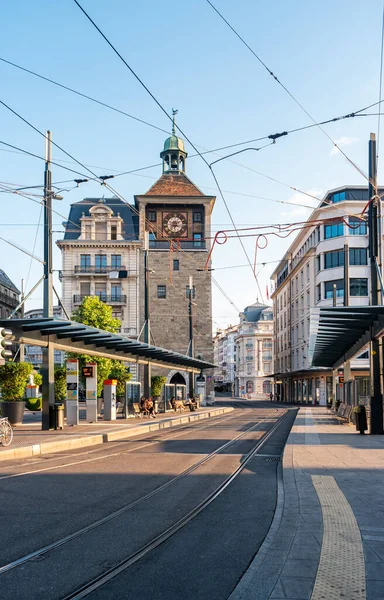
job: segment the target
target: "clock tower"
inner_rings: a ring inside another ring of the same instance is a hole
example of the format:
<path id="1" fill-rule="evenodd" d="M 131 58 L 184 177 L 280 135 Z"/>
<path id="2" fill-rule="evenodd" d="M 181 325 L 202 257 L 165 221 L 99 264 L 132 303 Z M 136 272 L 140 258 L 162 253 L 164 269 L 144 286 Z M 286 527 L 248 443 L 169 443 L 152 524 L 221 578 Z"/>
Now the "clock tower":
<path id="1" fill-rule="evenodd" d="M 151 344 L 185 354 L 190 354 L 189 289 L 192 281 L 192 292 L 193 356 L 212 363 L 213 359 L 211 283 L 211 272 L 205 269 L 211 244 L 211 216 L 215 200 L 214 196 L 205 195 L 186 175 L 186 153 L 183 140 L 176 135 L 176 125 L 173 119 L 172 135 L 165 141 L 161 154 L 162 162 L 162 175 L 145 194 L 135 196 L 135 202 L 139 212 L 139 223 L 140 237 L 143 241 L 148 240 L 147 266 L 149 275 L 149 303 Z M 188 389 L 189 383 L 186 374 L 172 371 L 168 373 L 168 383 L 181 383 L 182 376 Z M 140 311 L 141 328 L 144 328 L 144 289 L 139 293 L 142 300 Z M 207 393 L 213 390 L 213 377 L 206 371 Z M 140 281 L 144 281 L 144 261 Z"/>

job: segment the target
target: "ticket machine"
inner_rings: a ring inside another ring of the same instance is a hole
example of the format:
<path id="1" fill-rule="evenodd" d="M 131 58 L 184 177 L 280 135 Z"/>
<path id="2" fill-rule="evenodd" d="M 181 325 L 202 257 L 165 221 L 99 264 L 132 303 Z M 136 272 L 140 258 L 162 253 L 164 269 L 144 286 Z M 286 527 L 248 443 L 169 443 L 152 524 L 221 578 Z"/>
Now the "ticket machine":
<path id="1" fill-rule="evenodd" d="M 109 421 L 116 420 L 116 392 L 117 380 L 104 380 L 104 394 L 103 392 L 104 399 L 104 420 Z"/>

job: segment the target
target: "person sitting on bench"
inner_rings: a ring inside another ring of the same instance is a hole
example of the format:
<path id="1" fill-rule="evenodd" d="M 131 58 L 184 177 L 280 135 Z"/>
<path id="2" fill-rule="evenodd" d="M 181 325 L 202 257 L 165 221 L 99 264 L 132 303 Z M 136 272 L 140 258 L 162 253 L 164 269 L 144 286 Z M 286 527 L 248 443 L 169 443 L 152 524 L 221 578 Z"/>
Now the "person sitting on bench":
<path id="1" fill-rule="evenodd" d="M 150 418 L 156 418 L 156 416 L 154 410 L 154 404 L 152 398 L 152 396 L 145 401 L 144 408 L 145 412 L 147 412 L 148 413 Z"/>
<path id="2" fill-rule="evenodd" d="M 197 404 L 193 397 L 190 397 L 185 403 L 189 408 L 191 412 L 196 410 L 197 408 Z"/>

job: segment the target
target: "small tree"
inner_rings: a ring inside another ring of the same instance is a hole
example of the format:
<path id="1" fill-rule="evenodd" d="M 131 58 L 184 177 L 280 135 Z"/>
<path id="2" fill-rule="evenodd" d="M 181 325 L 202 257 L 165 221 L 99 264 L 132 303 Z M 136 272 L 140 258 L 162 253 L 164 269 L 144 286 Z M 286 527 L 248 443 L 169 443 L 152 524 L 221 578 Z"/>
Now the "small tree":
<path id="1" fill-rule="evenodd" d="M 54 372 L 54 384 L 55 400 L 60 402 L 64 402 L 66 398 L 67 385 L 66 382 L 66 366 L 56 366 Z"/>
<path id="2" fill-rule="evenodd" d="M 28 376 L 33 372 L 33 367 L 30 363 L 22 362 L 18 363 L 12 362 L 6 362 L 5 364 L 0 366 L 0 384 L 3 401 L 12 402 L 21 401 L 25 395 L 25 389 L 28 384 Z"/>
<path id="3" fill-rule="evenodd" d="M 167 380 L 168 379 L 164 376 L 152 376 L 151 381 L 151 388 L 152 396 L 155 397 L 160 397 L 163 387 Z"/>
<path id="4" fill-rule="evenodd" d="M 79 308 L 74 311 L 72 315 L 72 320 L 77 322 L 109 332 L 113 333 L 117 333 L 121 326 L 121 322 L 119 319 L 112 317 L 112 307 L 104 303 L 96 296 L 89 296 L 84 298 Z"/>
<path id="5" fill-rule="evenodd" d="M 89 296 L 84 298 L 79 308 L 74 311 L 72 315 L 72 320 L 96 328 L 113 333 L 117 333 L 121 326 L 121 321 L 112 316 L 112 307 L 102 302 L 97 296 Z M 81 355 L 69 353 L 70 357 L 78 358 L 80 369 L 88 362 L 94 362 L 97 366 L 97 393 L 99 397 L 102 395 L 104 380 L 108 379 L 110 373 L 112 369 L 114 361 L 106 358 L 93 357 L 88 355 Z"/>
<path id="6" fill-rule="evenodd" d="M 116 393 L 117 397 L 125 396 L 125 385 L 127 381 L 131 380 L 132 376 L 128 369 L 121 361 L 113 360 L 112 368 L 109 374 L 109 378 L 117 380 L 117 386 Z"/>

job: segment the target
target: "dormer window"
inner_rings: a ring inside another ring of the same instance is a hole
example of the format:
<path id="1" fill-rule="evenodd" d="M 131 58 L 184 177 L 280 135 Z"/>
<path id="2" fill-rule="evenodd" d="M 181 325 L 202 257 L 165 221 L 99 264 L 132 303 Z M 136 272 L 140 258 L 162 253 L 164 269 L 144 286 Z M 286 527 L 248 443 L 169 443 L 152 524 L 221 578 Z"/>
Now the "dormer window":
<path id="1" fill-rule="evenodd" d="M 84 212 L 80 220 L 81 224 L 81 234 L 80 239 L 86 240 L 109 241 L 122 240 L 122 226 L 123 220 L 118 212 L 116 216 L 110 207 L 106 205 L 103 200 L 101 200 L 89 209 L 89 216 L 86 216 Z"/>
<path id="2" fill-rule="evenodd" d="M 95 225 L 95 239 L 101 241 L 106 240 L 107 236 L 106 237 L 107 232 L 106 223 L 104 222 L 96 222 Z"/>

